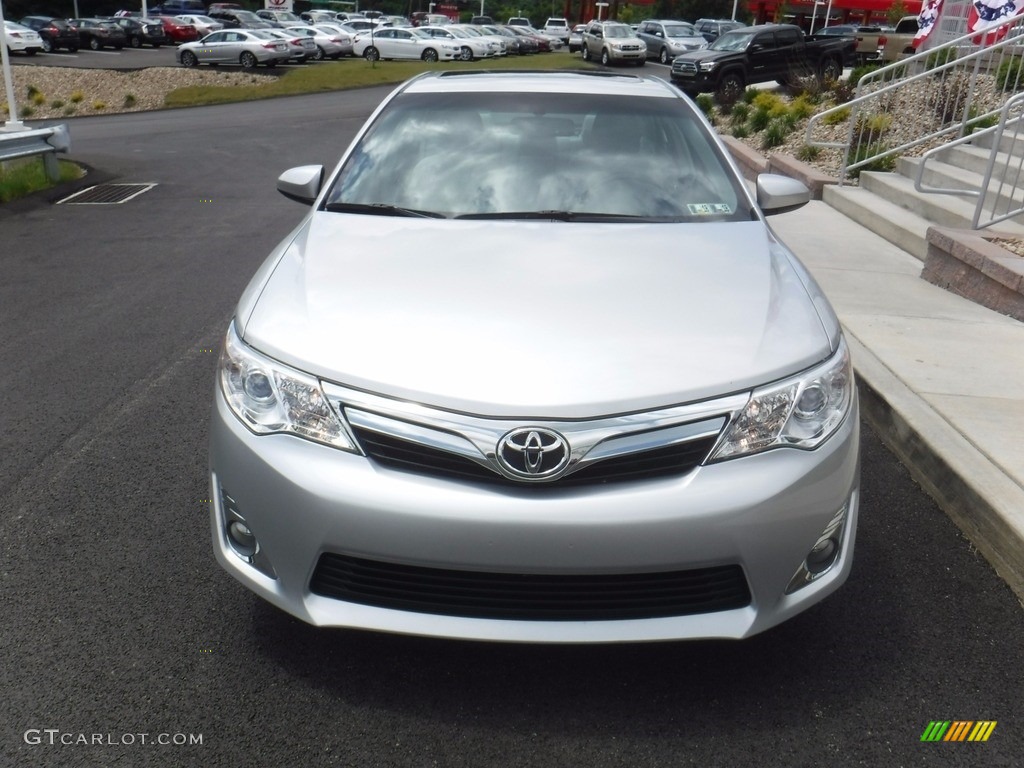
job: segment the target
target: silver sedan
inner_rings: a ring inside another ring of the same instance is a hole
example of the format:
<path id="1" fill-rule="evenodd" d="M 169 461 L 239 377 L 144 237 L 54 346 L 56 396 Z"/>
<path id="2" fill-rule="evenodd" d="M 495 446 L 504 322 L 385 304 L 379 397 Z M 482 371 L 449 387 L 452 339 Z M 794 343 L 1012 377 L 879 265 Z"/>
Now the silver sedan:
<path id="1" fill-rule="evenodd" d="M 183 44 L 176 49 L 175 55 L 178 62 L 187 67 L 194 67 L 200 64 L 238 64 L 247 69 L 252 69 L 261 64 L 271 67 L 288 61 L 292 54 L 289 43 L 265 30 L 231 29 L 214 32 L 198 41 Z"/>
<path id="2" fill-rule="evenodd" d="M 274 249 L 242 295 L 225 337 L 214 396 L 210 450 L 212 546 L 222 567 L 256 594 L 310 624 L 444 637 L 527 642 L 623 642 L 696 638 L 744 638 L 804 611 L 839 588 L 850 573 L 859 505 L 858 405 L 850 355 L 839 322 L 812 276 L 770 229 L 764 215 L 792 210 L 810 199 L 805 186 L 785 177 L 762 175 L 749 190 L 713 130 L 690 100 L 662 79 L 575 72 L 434 72 L 396 88 L 359 132 L 332 173 L 317 165 L 292 168 L 278 179 L 280 192 L 311 207 L 299 225 Z M 652 192 L 653 168 L 665 182 Z"/>

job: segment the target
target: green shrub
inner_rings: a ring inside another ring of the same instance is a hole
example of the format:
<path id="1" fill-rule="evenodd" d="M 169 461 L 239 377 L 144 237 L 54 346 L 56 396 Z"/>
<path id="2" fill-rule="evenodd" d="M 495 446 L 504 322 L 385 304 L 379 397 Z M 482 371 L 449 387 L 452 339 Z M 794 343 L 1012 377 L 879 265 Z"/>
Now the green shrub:
<path id="1" fill-rule="evenodd" d="M 750 131 L 744 122 L 733 123 L 731 134 L 734 138 L 741 139 L 749 137 Z"/>
<path id="2" fill-rule="evenodd" d="M 821 149 L 820 147 L 805 144 L 798 149 L 796 155 L 797 159 L 805 162 L 809 162 L 815 160 L 820 155 Z"/>
<path id="3" fill-rule="evenodd" d="M 1001 63 L 998 69 L 995 78 L 996 88 L 1001 91 L 1020 91 L 1022 74 L 1021 70 L 1024 60 L 1020 57 L 1011 57 Z"/>
<path id="4" fill-rule="evenodd" d="M 37 91 L 31 95 L 31 100 L 34 106 L 43 106 L 46 102 L 46 98 L 44 94 L 38 91 Z"/>
<path id="5" fill-rule="evenodd" d="M 755 108 L 749 118 L 749 126 L 753 131 L 758 132 L 765 129 L 770 121 L 771 117 L 767 109 L 759 108 Z"/>
<path id="6" fill-rule="evenodd" d="M 847 80 L 851 84 L 855 87 L 863 76 L 880 68 L 879 66 L 874 64 L 868 64 L 866 65 L 860 65 L 852 68 Z"/>
<path id="7" fill-rule="evenodd" d="M 932 69 L 944 65 L 957 58 L 957 51 L 952 47 L 945 47 L 937 50 L 926 57 L 925 63 L 926 69 Z M 936 73 L 940 75 L 944 73 Z"/>
<path id="8" fill-rule="evenodd" d="M 26 89 L 28 99 L 33 99 L 41 93 L 35 85 L 29 84 Z"/>
<path id="9" fill-rule="evenodd" d="M 763 149 L 769 149 L 780 146 L 785 143 L 785 140 L 792 131 L 792 126 L 787 122 L 785 118 L 773 118 L 769 123 L 765 129 L 761 144 Z"/>
<path id="10" fill-rule="evenodd" d="M 84 100 L 84 95 L 82 91 L 76 90 L 71 94 L 70 99 L 71 103 L 77 104 Z"/>
<path id="11" fill-rule="evenodd" d="M 106 109 L 106 103 L 98 99 L 93 101 L 92 106 L 92 110 L 100 111 Z"/>
<path id="12" fill-rule="evenodd" d="M 789 106 L 789 113 L 797 120 L 805 119 L 811 116 L 815 111 L 814 105 L 807 94 L 801 94 L 792 101 Z"/>
<path id="13" fill-rule="evenodd" d="M 888 155 L 872 160 L 862 167 L 850 170 L 849 174 L 856 179 L 862 171 L 876 171 L 891 172 L 896 168 L 897 159 L 896 155 Z M 879 154 L 888 148 L 884 145 L 868 143 L 852 148 L 849 162 L 851 165 L 860 162 L 866 158 Z"/>
<path id="14" fill-rule="evenodd" d="M 696 104 L 706 116 L 711 117 L 714 109 L 714 98 L 709 94 L 699 94 L 695 101 Z"/>
<path id="15" fill-rule="evenodd" d="M 56 109 L 61 109 L 64 105 L 64 101 L 60 99 L 53 99 L 50 104 L 51 108 Z"/>
<path id="16" fill-rule="evenodd" d="M 750 105 L 741 101 L 737 101 L 731 108 L 730 115 L 734 123 L 741 123 L 746 122 L 750 114 Z"/>
<path id="17" fill-rule="evenodd" d="M 36 111 L 30 106 L 26 105 L 21 108 L 20 113 L 20 117 L 24 118 L 31 117 Z"/>
<path id="18" fill-rule="evenodd" d="M 826 125 L 832 126 L 840 124 L 848 120 L 851 113 L 851 108 L 847 107 L 825 115 L 822 119 L 822 122 Z"/>
<path id="19" fill-rule="evenodd" d="M 124 97 L 123 106 L 126 108 L 130 108 L 136 105 L 137 101 L 136 97 L 131 93 L 127 93 Z"/>
<path id="20" fill-rule="evenodd" d="M 762 91 L 759 89 L 751 88 L 747 88 L 744 92 L 741 98 L 743 102 L 748 104 L 752 104 L 756 98 Z"/>

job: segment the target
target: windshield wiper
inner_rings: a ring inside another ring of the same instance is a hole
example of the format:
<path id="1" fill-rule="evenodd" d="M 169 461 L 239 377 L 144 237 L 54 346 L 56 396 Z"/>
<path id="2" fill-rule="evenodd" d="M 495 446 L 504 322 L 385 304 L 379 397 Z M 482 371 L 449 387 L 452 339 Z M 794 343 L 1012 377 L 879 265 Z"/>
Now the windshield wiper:
<path id="1" fill-rule="evenodd" d="M 416 210 L 383 203 L 355 203 L 333 202 L 325 204 L 324 209 L 330 212 L 353 213 L 361 213 L 373 215 L 386 215 L 406 217 L 439 218 L 447 218 L 444 214 L 431 211 Z"/>
<path id="2" fill-rule="evenodd" d="M 457 219 L 492 220 L 527 220 L 572 221 L 594 222 L 601 221 L 648 221 L 650 217 L 628 214 L 615 214 L 591 212 L 579 212 L 560 210 L 544 210 L 542 211 L 495 212 L 463 214 L 453 217 Z"/>

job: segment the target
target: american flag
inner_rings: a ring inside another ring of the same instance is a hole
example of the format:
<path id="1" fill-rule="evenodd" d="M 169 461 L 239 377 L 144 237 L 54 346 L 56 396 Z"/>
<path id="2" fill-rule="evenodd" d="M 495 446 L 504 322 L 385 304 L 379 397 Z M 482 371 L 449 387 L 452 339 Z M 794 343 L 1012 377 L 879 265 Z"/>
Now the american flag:
<path id="1" fill-rule="evenodd" d="M 943 0 L 925 0 L 922 6 L 918 19 L 919 29 L 912 42 L 913 47 L 916 48 L 925 40 L 932 31 L 941 11 Z"/>
<path id="2" fill-rule="evenodd" d="M 969 31 L 976 31 L 1002 20 L 1010 21 L 1024 10 L 1024 0 L 973 0 L 967 20 L 967 27 Z M 1000 40 L 1007 34 L 1009 24 L 1005 24 L 983 35 L 978 35 L 971 39 L 977 44 L 990 45 Z"/>

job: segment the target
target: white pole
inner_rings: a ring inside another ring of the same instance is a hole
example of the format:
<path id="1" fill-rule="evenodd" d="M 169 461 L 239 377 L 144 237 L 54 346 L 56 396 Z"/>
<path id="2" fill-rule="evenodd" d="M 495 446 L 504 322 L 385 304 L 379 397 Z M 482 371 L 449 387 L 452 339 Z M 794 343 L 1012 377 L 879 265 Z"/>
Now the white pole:
<path id="1" fill-rule="evenodd" d="M 2 6 L 0 1 L 0 28 L 3 32 L 3 38 L 0 44 L 0 65 L 4 78 L 8 112 L 8 118 L 3 126 L 3 130 L 17 131 L 28 129 L 17 117 L 17 107 L 14 96 L 13 77 L 7 50 L 6 39 L 6 29 Z"/>
<path id="2" fill-rule="evenodd" d="M 734 0 L 733 4 L 732 13 L 731 19 L 734 21 L 736 20 L 737 8 L 738 4 L 738 0 Z"/>
<path id="3" fill-rule="evenodd" d="M 824 24 L 827 27 L 829 24 L 831 13 L 832 4 L 832 0 L 828 0 L 825 17 Z"/>

